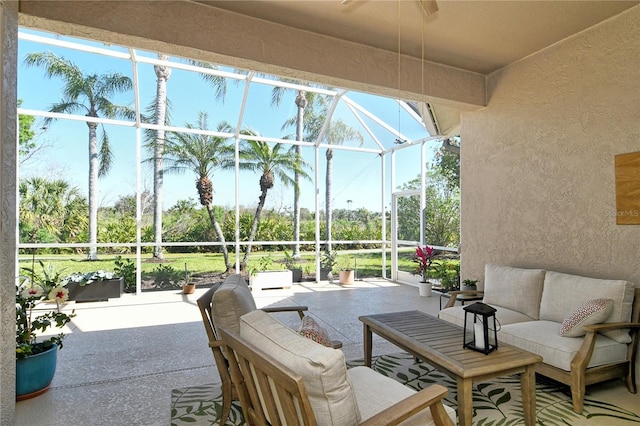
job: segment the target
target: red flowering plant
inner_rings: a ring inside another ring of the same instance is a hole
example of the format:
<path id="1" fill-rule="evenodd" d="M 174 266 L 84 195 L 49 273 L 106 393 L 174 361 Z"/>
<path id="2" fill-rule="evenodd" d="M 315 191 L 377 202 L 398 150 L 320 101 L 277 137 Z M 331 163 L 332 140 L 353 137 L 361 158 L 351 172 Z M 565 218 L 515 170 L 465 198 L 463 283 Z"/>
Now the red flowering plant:
<path id="1" fill-rule="evenodd" d="M 424 282 L 428 281 L 431 266 L 435 251 L 432 247 L 426 245 L 424 248 L 420 246 L 416 247 L 416 253 L 414 259 L 414 261 L 418 263 L 418 267 L 416 269 L 416 274 L 421 276 Z"/>
<path id="2" fill-rule="evenodd" d="M 50 327 L 62 328 L 75 316 L 74 312 L 68 314 L 61 312 L 61 303 L 68 301 L 68 292 L 64 285 L 66 281 L 62 278 L 60 270 L 56 270 L 51 264 L 45 265 L 40 261 L 42 271 L 38 273 L 34 268 L 22 268 L 27 274 L 21 277 L 21 283 L 16 285 L 16 358 L 21 358 L 46 351 L 55 345 L 60 349 L 65 335 L 61 333 L 44 339 L 37 339 L 36 332 L 44 332 Z M 45 307 L 46 302 L 55 302 L 55 308 L 50 310 Z"/>

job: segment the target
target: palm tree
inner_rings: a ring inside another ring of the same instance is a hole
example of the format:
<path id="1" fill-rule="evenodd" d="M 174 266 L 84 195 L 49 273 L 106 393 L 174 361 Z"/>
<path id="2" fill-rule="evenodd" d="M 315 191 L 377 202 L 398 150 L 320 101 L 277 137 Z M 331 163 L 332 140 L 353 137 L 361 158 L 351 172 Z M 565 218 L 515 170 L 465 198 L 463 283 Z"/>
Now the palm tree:
<path id="1" fill-rule="evenodd" d="M 313 111 L 305 116 L 305 128 L 307 132 L 307 140 L 317 140 L 322 137 L 321 142 L 331 145 L 341 145 L 348 141 L 354 141 L 361 145 L 364 140 L 363 135 L 357 130 L 351 127 L 341 119 L 333 120 L 328 116 L 330 108 L 329 99 L 327 96 L 319 96 L 318 101 L 319 108 Z M 325 204 L 326 212 L 325 216 L 326 230 L 327 251 L 331 251 L 332 198 L 332 170 L 333 148 L 327 148 L 326 153 L 326 179 Z M 326 120 L 330 120 L 323 133 L 322 131 Z"/>
<path id="2" fill-rule="evenodd" d="M 241 268 L 246 267 L 253 242 L 255 238 L 268 191 L 274 186 L 276 177 L 286 186 L 292 185 L 296 188 L 296 183 L 290 174 L 295 173 L 304 178 L 310 178 L 303 168 L 306 164 L 302 158 L 296 155 L 291 155 L 290 151 L 283 145 L 278 143 L 272 145 L 266 142 L 250 139 L 251 136 L 258 136 L 254 131 L 243 132 L 245 139 L 240 154 L 240 169 L 249 170 L 260 173 L 259 183 L 260 187 L 260 194 L 243 259 L 241 263 Z"/>
<path id="3" fill-rule="evenodd" d="M 163 166 L 164 146 L 165 133 L 164 129 L 160 128 L 156 132 L 154 148 L 154 197 L 153 201 L 154 207 L 154 239 L 155 245 L 153 251 L 153 257 L 157 259 L 163 259 L 161 242 L 162 244 L 163 191 L 163 178 L 164 170 Z M 163 65 L 154 65 L 154 69 L 157 79 L 155 106 L 155 124 L 162 126 L 167 125 L 167 97 L 166 86 L 171 73 L 171 68 Z M 168 55 L 158 54 L 158 59 L 167 61 L 169 59 Z"/>
<path id="4" fill-rule="evenodd" d="M 286 121 L 282 127 L 283 130 L 294 125 L 296 129 L 296 141 L 303 141 L 303 138 L 305 110 L 308 105 L 312 109 L 317 98 L 316 92 L 308 92 L 304 90 L 298 90 L 296 95 L 295 102 L 297 109 L 297 113 L 295 117 Z M 300 245 L 298 242 L 300 239 L 300 191 L 301 177 L 297 170 L 294 174 L 294 180 L 295 182 L 294 191 L 293 222 L 293 229 L 294 233 L 293 238 L 296 242 L 292 255 L 294 259 L 300 259 Z M 275 85 L 272 92 L 272 106 L 279 106 L 286 89 Z M 302 145 L 294 145 L 291 149 L 298 158 L 302 158 Z M 291 81 L 293 80 L 281 79 L 284 81 Z"/>
<path id="5" fill-rule="evenodd" d="M 119 73 L 85 75 L 77 65 L 63 57 L 58 57 L 53 52 L 29 53 L 24 61 L 27 66 L 36 66 L 44 68 L 47 78 L 60 77 L 63 81 L 63 99 L 50 108 L 50 112 L 63 113 L 84 113 L 88 117 L 98 118 L 102 115 L 107 118 L 133 118 L 134 112 L 128 107 L 114 104 L 109 98 L 118 93 L 132 90 L 132 82 L 130 78 Z M 97 133 L 98 122 L 86 121 L 89 131 L 89 177 L 88 181 L 89 203 L 89 245 L 88 260 L 97 260 L 97 223 L 98 201 L 98 178 L 107 174 L 111 165 L 112 157 L 107 133 L 102 128 L 102 139 L 99 147 Z M 52 119 L 47 117 L 45 124 L 49 123 Z"/>
<path id="6" fill-rule="evenodd" d="M 19 195 L 20 199 L 19 218 L 20 241 L 24 243 L 33 242 L 75 242 L 75 238 L 82 232 L 86 231 L 87 219 L 87 208 L 86 199 L 80 195 L 78 187 L 72 187 L 66 182 L 62 180 L 50 180 L 39 177 L 34 177 L 29 179 L 22 179 L 19 184 Z"/>
<path id="7" fill-rule="evenodd" d="M 235 167 L 235 150 L 228 138 L 194 133 L 171 133 L 165 142 L 165 159 L 169 165 L 165 171 L 182 173 L 188 170 L 197 175 L 196 186 L 201 204 L 206 208 L 213 228 L 222 244 L 222 251 L 227 272 L 232 270 L 224 235 L 212 208 L 213 194 L 213 184 L 209 176 L 216 170 L 230 169 Z M 200 112 L 196 126 L 186 123 L 188 129 L 208 130 L 207 112 Z M 222 120 L 217 127 L 218 132 L 230 133 L 234 131 L 230 124 Z"/>

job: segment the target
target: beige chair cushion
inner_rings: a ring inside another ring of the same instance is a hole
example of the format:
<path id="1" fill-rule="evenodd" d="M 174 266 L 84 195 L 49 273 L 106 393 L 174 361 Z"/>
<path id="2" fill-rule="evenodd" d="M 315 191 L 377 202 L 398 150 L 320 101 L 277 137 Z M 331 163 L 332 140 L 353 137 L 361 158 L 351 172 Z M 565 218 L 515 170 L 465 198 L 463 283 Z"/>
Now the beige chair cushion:
<path id="1" fill-rule="evenodd" d="M 352 367 L 348 372 L 356 397 L 359 410 L 363 421 L 370 418 L 393 405 L 414 394 L 416 391 L 393 379 L 376 372 L 369 367 Z M 430 410 L 428 409 L 422 411 L 401 423 L 402 426 L 427 426 L 434 425 Z M 456 412 L 450 407 L 444 404 L 444 408 L 454 424 L 456 424 Z"/>
<path id="2" fill-rule="evenodd" d="M 356 425 L 360 419 L 355 395 L 348 377 L 344 354 L 339 350 L 326 347 L 302 336 L 263 311 L 257 310 L 242 316 L 240 323 L 240 335 L 254 345 L 292 370 L 302 376 L 309 396 L 309 400 L 319 425 Z"/>
<path id="3" fill-rule="evenodd" d="M 485 268 L 484 295 L 483 302 L 487 305 L 504 307 L 524 314 L 533 319 L 539 319 L 540 303 L 545 274 L 545 271 L 540 269 L 527 269 L 487 264 Z"/>
<path id="4" fill-rule="evenodd" d="M 631 318 L 632 305 L 634 296 L 634 284 L 629 281 L 596 279 L 550 271 L 546 273 L 540 311 L 540 319 L 561 323 L 576 307 L 590 300 L 599 298 L 612 299 L 614 306 L 612 312 L 604 322 L 629 322 Z M 613 330 L 602 333 L 620 343 L 629 343 L 631 339 L 627 330 Z"/>
<path id="5" fill-rule="evenodd" d="M 236 333 L 240 333 L 240 316 L 257 309 L 256 305 L 250 290 L 242 276 L 238 274 L 228 276 L 223 283 L 214 294 L 212 298 L 212 313 L 213 321 L 216 327 L 222 325 L 230 329 Z"/>

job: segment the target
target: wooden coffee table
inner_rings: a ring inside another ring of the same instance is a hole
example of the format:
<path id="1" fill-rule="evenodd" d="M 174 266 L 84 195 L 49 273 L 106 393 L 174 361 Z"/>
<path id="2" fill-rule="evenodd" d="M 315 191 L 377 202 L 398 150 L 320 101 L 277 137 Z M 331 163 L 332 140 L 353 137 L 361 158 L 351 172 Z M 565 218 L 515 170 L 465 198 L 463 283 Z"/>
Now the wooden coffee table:
<path id="1" fill-rule="evenodd" d="M 405 311 L 392 313 L 369 315 L 358 317 L 364 323 L 364 350 L 365 364 L 370 367 L 372 358 L 372 332 L 376 334 L 454 378 L 457 382 L 458 424 L 471 426 L 473 414 L 472 383 L 481 382 L 495 377 L 520 373 L 525 424 L 529 426 L 534 426 L 536 422 L 535 403 L 535 364 L 542 361 L 542 357 L 500 342 L 498 349 L 487 355 L 471 350 L 463 348 L 463 332 L 462 328 L 419 311 Z"/>

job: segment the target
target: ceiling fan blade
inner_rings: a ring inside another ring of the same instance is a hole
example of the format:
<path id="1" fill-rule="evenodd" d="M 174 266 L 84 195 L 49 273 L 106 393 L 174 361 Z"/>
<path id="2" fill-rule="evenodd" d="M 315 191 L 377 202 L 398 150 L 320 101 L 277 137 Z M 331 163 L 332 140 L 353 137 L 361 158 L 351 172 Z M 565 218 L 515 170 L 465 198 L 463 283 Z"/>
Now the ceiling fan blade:
<path id="1" fill-rule="evenodd" d="M 422 8 L 422 9 L 426 16 L 428 16 L 438 11 L 438 7 L 437 2 L 436 0 L 418 0 Z"/>

